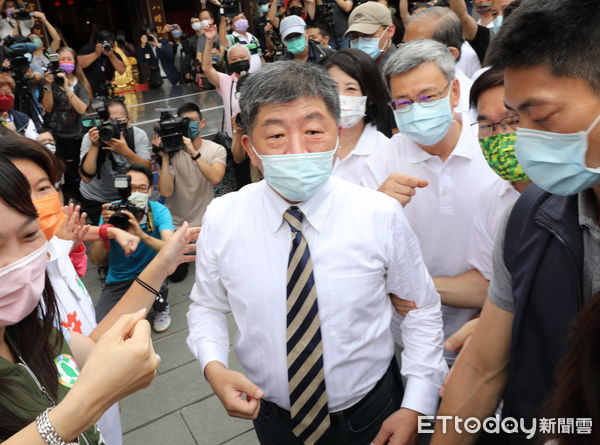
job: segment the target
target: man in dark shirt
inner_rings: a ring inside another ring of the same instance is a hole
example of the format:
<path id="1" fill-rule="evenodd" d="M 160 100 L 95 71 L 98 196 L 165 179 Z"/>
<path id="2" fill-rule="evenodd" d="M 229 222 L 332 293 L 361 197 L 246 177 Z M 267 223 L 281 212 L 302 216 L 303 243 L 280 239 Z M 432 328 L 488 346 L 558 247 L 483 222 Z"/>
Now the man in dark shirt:
<path id="1" fill-rule="evenodd" d="M 100 31 L 97 36 L 95 45 L 91 44 L 87 44 L 79 50 L 78 62 L 84 70 L 95 96 L 107 94 L 107 89 L 114 77 L 115 71 L 122 75 L 125 71 L 126 67 L 120 56 L 113 51 L 115 35 L 109 31 Z M 110 44 L 110 48 L 106 47 L 106 43 Z"/>
<path id="2" fill-rule="evenodd" d="M 288 58 L 303 62 L 308 62 L 320 64 L 333 52 L 331 49 L 324 47 L 309 39 L 306 30 L 306 24 L 302 18 L 298 16 L 292 15 L 283 19 L 280 24 L 280 32 L 282 40 L 289 54 Z"/>

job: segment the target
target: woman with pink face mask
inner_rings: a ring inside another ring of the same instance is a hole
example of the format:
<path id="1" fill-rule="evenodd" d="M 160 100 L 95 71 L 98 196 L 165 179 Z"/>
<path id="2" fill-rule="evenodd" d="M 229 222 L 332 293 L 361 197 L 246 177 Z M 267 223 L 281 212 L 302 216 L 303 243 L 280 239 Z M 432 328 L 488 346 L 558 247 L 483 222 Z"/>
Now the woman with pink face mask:
<path id="1" fill-rule="evenodd" d="M 52 131 L 56 142 L 56 154 L 66 164 L 65 183 L 63 189 L 66 201 L 77 196 L 79 172 L 79 156 L 81 143 L 84 131 L 80 117 L 85 114 L 92 97 L 92 91 L 85 75 L 77 62 L 76 52 L 72 48 L 63 47 L 58 50 L 60 72 L 56 76 L 49 72 L 45 73 L 44 80 L 42 102 L 45 111 L 44 120 L 44 125 Z"/>
<path id="2" fill-rule="evenodd" d="M 116 307 L 89 336 L 56 330 L 57 299 L 46 273 L 48 245 L 37 220 L 38 215 L 30 197 L 30 188 L 26 179 L 13 163 L 0 156 L 0 212 L 3 216 L 0 235 L 0 441 L 7 445 L 39 445 L 79 441 L 91 445 L 100 445 L 105 443 L 94 424 L 106 410 L 118 400 L 149 385 L 160 362 L 152 347 L 149 324 L 142 319 L 155 298 L 153 291 L 179 263 L 194 259 L 183 255 L 196 249 L 190 242 L 197 238 L 198 230 L 189 229 L 186 222 L 171 238 Z"/>
<path id="3" fill-rule="evenodd" d="M 36 140 L 39 136 L 34 123 L 26 114 L 14 109 L 15 97 L 15 80 L 9 75 L 3 72 L 0 76 L 0 124 L 4 125 L 11 130 L 28 138 Z"/>

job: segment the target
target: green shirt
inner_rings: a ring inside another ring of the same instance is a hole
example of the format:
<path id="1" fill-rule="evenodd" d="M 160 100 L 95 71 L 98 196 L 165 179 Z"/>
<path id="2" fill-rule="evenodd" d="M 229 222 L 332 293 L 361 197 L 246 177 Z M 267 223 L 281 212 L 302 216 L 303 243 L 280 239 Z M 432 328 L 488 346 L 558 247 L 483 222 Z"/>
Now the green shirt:
<path id="1" fill-rule="evenodd" d="M 52 406 L 51 402 L 42 390 L 34 377 L 30 368 L 19 359 L 16 364 L 0 357 L 0 377 L 13 391 L 0 394 L 0 409 L 8 411 L 19 417 L 29 419 L 33 422 L 37 416 L 47 408 Z M 74 383 L 79 373 L 74 362 L 71 351 L 66 341 L 62 341 L 62 346 L 55 359 L 59 375 L 58 396 L 56 403 L 62 401 Z M 79 443 L 83 445 L 101 445 L 105 444 L 95 424 L 79 436 Z M 56 335 L 60 335 L 57 330 L 53 330 L 49 344 L 53 344 Z M 18 358 L 20 353 L 13 347 Z M 8 342 L 12 345 L 7 337 Z"/>

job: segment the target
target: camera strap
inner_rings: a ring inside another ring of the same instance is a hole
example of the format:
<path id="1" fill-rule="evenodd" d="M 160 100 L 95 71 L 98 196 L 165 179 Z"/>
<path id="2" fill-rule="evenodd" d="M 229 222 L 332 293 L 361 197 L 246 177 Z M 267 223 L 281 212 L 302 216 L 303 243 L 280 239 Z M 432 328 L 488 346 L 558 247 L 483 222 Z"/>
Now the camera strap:
<path id="1" fill-rule="evenodd" d="M 150 202 L 148 202 L 147 220 L 148 232 L 151 235 L 154 231 L 154 225 L 152 209 Z"/>

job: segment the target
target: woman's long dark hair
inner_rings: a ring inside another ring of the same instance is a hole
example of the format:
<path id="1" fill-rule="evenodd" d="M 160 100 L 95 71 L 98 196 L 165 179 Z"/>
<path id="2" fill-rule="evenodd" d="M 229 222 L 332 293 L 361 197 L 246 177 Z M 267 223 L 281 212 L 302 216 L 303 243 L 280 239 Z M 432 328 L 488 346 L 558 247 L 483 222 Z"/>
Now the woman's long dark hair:
<path id="1" fill-rule="evenodd" d="M 362 92 L 367 98 L 365 122 L 374 124 L 381 131 L 387 120 L 390 112 L 388 105 L 390 101 L 390 97 L 382 77 L 373 59 L 361 50 L 350 48 L 345 48 L 330 55 L 323 66 L 327 69 L 336 66 L 358 82 L 361 88 Z"/>
<path id="2" fill-rule="evenodd" d="M 591 419 L 591 435 L 573 434 L 556 434 L 549 437 L 557 440 L 558 445 L 571 445 L 596 444 L 600 443 L 600 293 L 596 293 L 578 317 L 571 332 L 569 348 L 566 354 L 559 364 L 555 376 L 555 384 L 551 395 L 546 404 L 546 418 L 584 418 Z"/>
<path id="3" fill-rule="evenodd" d="M 47 275 L 42 299 L 43 298 L 45 311 L 41 304 L 30 314 L 26 318 L 14 325 L 6 327 L 5 336 L 9 337 L 12 344 L 43 386 L 48 390 L 54 400 L 57 400 L 58 382 L 58 373 L 53 361 L 57 349 L 61 347 L 62 337 L 57 335 L 54 342 L 50 341 L 53 328 L 58 324 L 56 298 Z M 34 218 L 38 217 L 30 196 L 30 186 L 26 179 L 10 160 L 5 157 L 0 157 L 0 199 L 4 204 L 27 217 Z M 27 396 L 22 388 L 15 387 L 14 383 L 0 376 L 0 439 L 5 440 L 28 425 L 40 413 L 33 413 L 31 418 L 22 418 L 5 409 L 13 405 L 19 406 L 21 401 Z"/>

